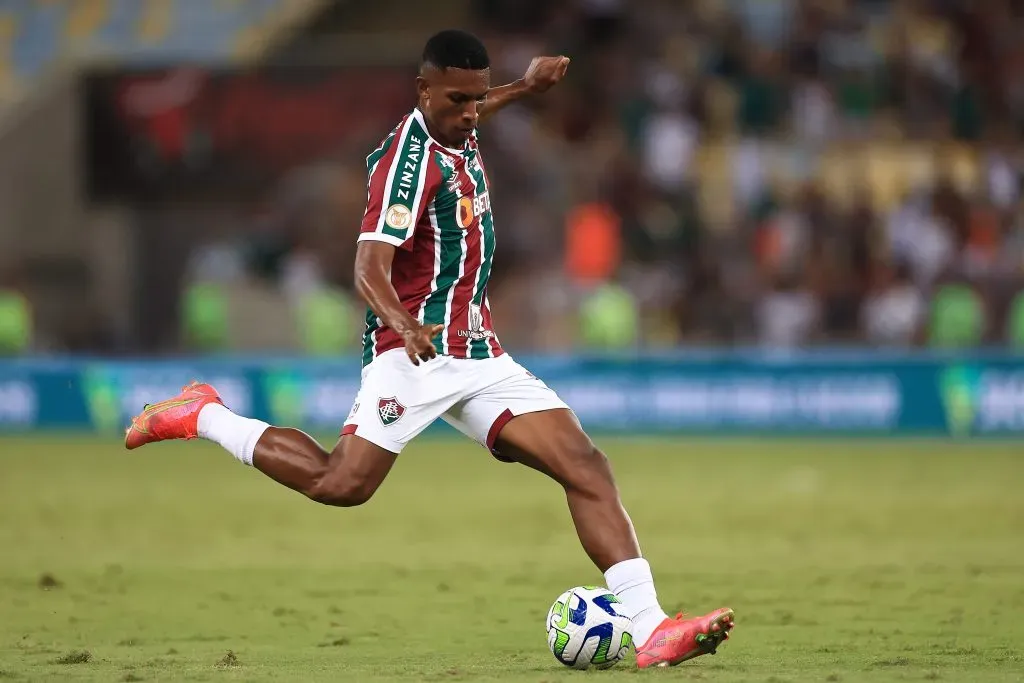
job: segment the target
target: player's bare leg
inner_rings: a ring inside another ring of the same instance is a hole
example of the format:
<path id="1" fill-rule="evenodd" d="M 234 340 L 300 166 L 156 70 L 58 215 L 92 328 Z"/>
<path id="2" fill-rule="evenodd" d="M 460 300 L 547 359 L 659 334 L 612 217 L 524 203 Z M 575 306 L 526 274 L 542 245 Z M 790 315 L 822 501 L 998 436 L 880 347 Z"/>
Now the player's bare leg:
<path id="1" fill-rule="evenodd" d="M 126 433 L 125 446 L 130 449 L 162 440 L 203 438 L 218 443 L 244 464 L 253 466 L 279 483 L 323 504 L 346 507 L 359 505 L 368 501 L 387 475 L 397 458 L 395 454 L 354 435 L 342 436 L 332 451 L 328 452 L 313 438 L 296 429 L 273 427 L 264 422 L 236 415 L 224 407 L 215 390 L 207 384 L 191 383 L 178 396 L 146 407 L 133 421 Z"/>
<path id="2" fill-rule="evenodd" d="M 296 429 L 270 427 L 261 437 L 254 451 L 253 466 L 276 481 L 305 495 L 315 501 L 328 505 L 343 507 L 358 506 L 368 501 L 386 478 L 398 456 L 356 435 L 343 435 L 329 454 L 310 436 Z"/>
<path id="3" fill-rule="evenodd" d="M 718 645 L 728 637 L 733 624 L 733 611 L 725 607 L 698 618 L 669 618 L 659 605 L 649 564 L 642 558 L 631 520 L 622 505 L 607 458 L 592 442 L 569 410 L 558 409 L 525 414 L 511 419 L 502 429 L 496 441 L 496 450 L 502 456 L 547 474 L 563 486 L 572 517 L 584 549 L 605 576 L 608 588 L 618 596 L 634 623 L 634 638 L 637 645 L 637 665 L 642 667 L 674 665 L 702 654 L 714 653 Z"/>
<path id="4" fill-rule="evenodd" d="M 562 409 L 526 414 L 511 419 L 500 432 L 496 446 L 501 456 L 540 471 L 554 479 L 563 486 L 571 515 L 584 550 L 602 572 L 622 561 L 640 557 L 641 553 L 630 518 L 621 503 L 608 461 L 579 427 L 571 411 Z"/>

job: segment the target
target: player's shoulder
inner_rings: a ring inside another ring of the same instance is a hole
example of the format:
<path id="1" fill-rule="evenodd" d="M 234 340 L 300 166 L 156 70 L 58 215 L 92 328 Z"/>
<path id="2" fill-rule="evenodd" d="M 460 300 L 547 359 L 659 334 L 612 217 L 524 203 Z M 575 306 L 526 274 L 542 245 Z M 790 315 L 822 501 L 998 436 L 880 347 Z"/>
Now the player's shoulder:
<path id="1" fill-rule="evenodd" d="M 378 151 L 382 149 L 391 147 L 398 143 L 403 145 L 408 143 L 408 130 L 413 121 L 414 111 L 406 114 L 397 122 L 379 142 L 373 151 Z"/>
<path id="2" fill-rule="evenodd" d="M 427 130 L 427 126 L 422 114 L 417 108 L 402 117 L 385 139 L 397 141 L 402 150 L 410 149 L 417 154 L 422 154 L 424 158 L 430 157 L 436 160 L 438 151 L 445 151 L 445 148 L 432 138 Z"/>
<path id="3" fill-rule="evenodd" d="M 399 165 L 398 161 L 409 161 L 410 154 L 417 158 L 422 158 L 429 139 L 423 124 L 416 121 L 413 111 L 402 117 L 397 123 L 368 155 L 366 159 L 368 170 L 371 174 L 379 169 L 387 169 L 388 174 L 394 173 Z M 386 162 L 383 166 L 378 163 L 382 161 Z"/>
<path id="4" fill-rule="evenodd" d="M 457 153 L 447 148 L 435 140 L 429 133 L 421 112 L 416 109 L 408 115 L 409 136 L 418 152 L 422 149 L 422 157 L 434 173 L 429 174 L 434 185 L 446 181 L 455 172 L 459 160 Z"/>

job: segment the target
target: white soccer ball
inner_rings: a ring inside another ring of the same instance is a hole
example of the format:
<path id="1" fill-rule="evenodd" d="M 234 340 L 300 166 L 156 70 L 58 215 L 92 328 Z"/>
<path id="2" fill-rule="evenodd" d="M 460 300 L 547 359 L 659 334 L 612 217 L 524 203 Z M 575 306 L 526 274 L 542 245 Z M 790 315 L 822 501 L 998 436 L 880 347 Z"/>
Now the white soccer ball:
<path id="1" fill-rule="evenodd" d="M 572 588 L 558 597 L 549 611 L 546 624 L 548 645 L 555 658 L 564 665 L 579 670 L 585 670 L 593 666 L 602 670 L 613 666 L 625 657 L 633 644 L 631 620 L 621 612 L 621 604 L 615 595 L 605 587 L 585 586 Z"/>

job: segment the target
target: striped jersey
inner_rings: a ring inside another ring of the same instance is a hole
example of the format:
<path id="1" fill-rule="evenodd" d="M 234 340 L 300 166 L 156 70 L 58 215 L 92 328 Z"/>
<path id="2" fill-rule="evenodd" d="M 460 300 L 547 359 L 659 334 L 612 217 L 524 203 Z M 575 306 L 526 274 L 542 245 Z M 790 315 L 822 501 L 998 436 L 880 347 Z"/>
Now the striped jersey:
<path id="1" fill-rule="evenodd" d="M 430 137 L 422 114 L 417 108 L 407 115 L 367 158 L 368 186 L 367 204 L 358 240 L 379 240 L 397 246 L 390 279 L 405 309 L 422 324 L 443 324 L 445 329 L 432 340 L 439 353 L 458 358 L 484 359 L 504 353 L 493 330 L 487 290 L 495 247 L 494 227 L 489 197 L 489 183 L 482 161 L 475 131 L 460 150 L 445 147 Z M 400 336 L 368 308 L 363 339 L 363 366 L 369 365 L 380 353 L 405 346 Z"/>

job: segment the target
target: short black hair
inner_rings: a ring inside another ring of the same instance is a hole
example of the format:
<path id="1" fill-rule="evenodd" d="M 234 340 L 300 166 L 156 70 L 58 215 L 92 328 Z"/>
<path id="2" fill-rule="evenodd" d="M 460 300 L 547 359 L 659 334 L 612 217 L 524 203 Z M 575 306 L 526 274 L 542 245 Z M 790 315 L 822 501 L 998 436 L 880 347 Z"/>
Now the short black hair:
<path id="1" fill-rule="evenodd" d="M 449 68 L 456 68 L 474 70 L 481 70 L 489 68 L 490 64 L 488 54 L 485 46 L 477 37 L 465 31 L 452 29 L 442 31 L 432 36 L 427 42 L 423 50 L 422 61 L 423 65 L 429 64 L 442 70 Z"/>

